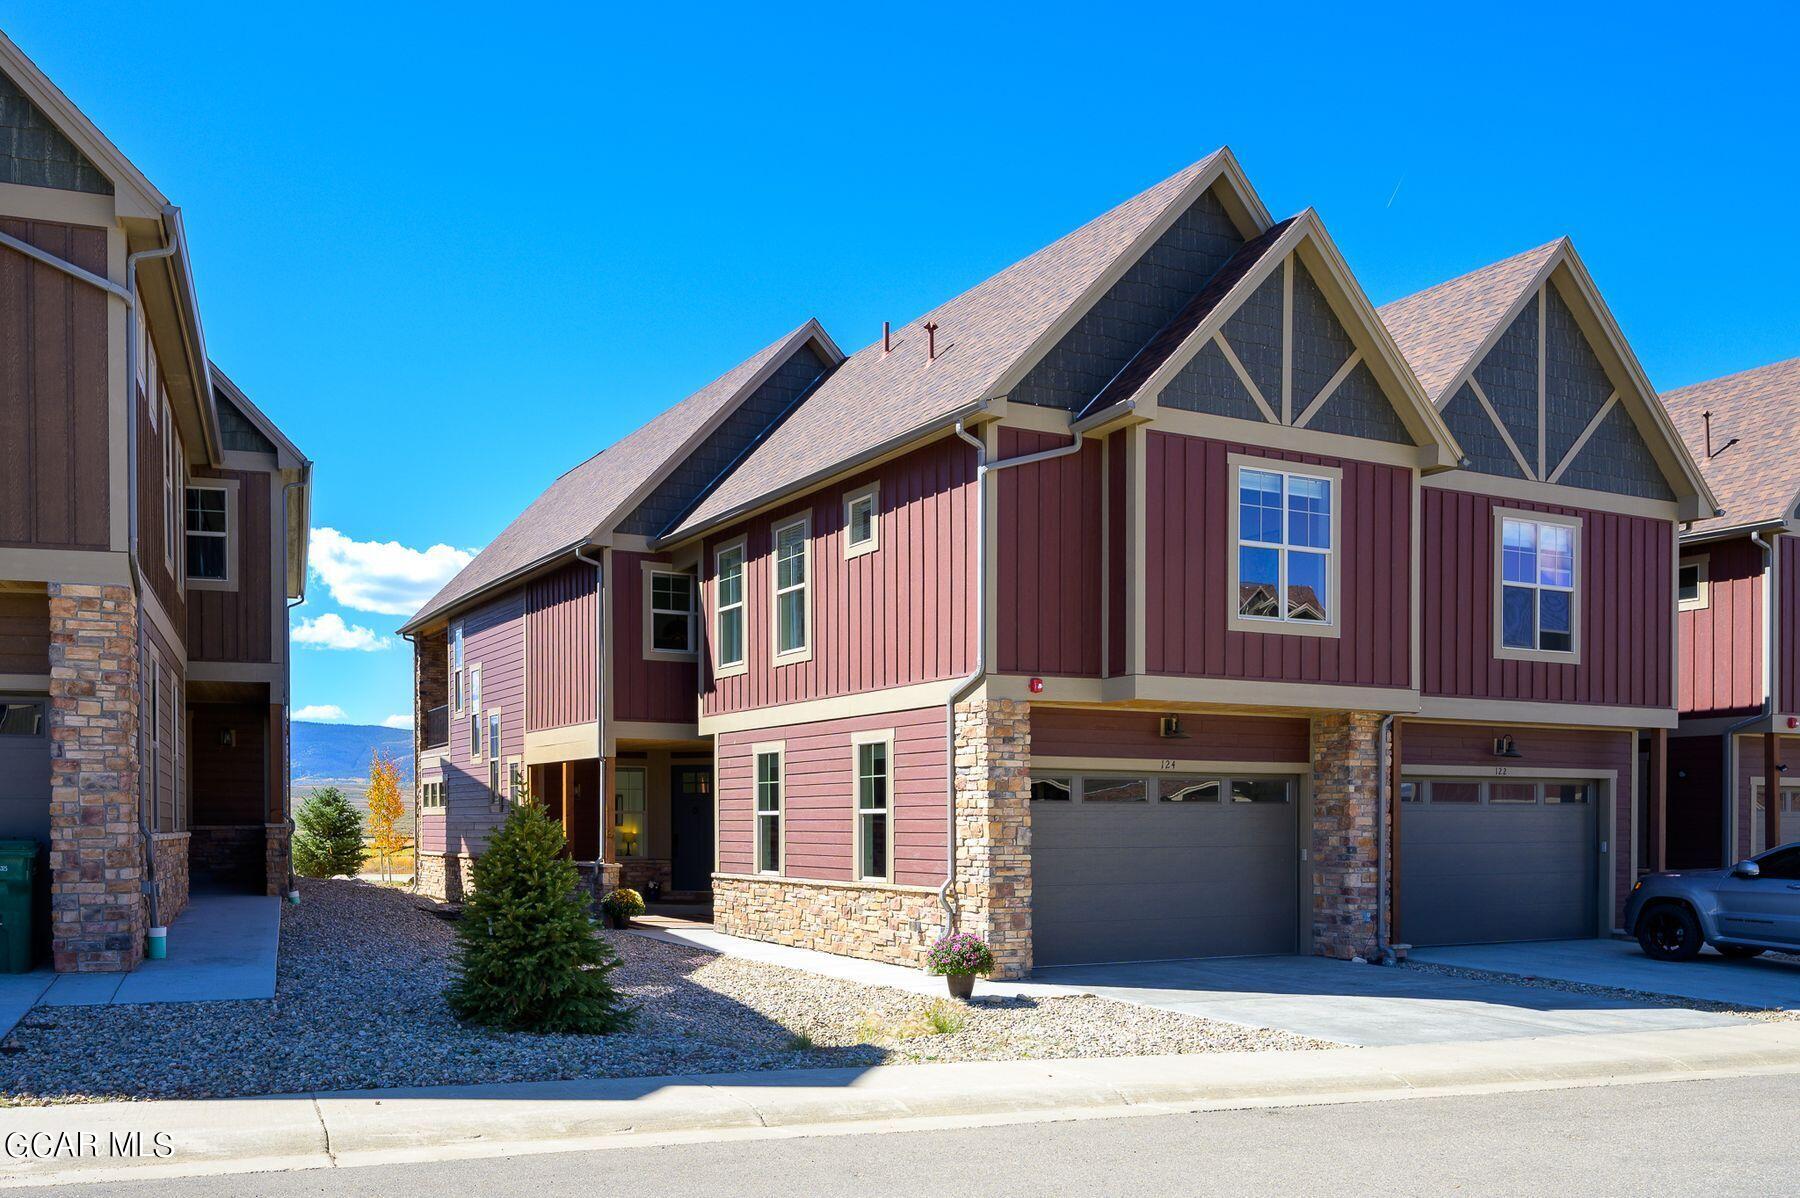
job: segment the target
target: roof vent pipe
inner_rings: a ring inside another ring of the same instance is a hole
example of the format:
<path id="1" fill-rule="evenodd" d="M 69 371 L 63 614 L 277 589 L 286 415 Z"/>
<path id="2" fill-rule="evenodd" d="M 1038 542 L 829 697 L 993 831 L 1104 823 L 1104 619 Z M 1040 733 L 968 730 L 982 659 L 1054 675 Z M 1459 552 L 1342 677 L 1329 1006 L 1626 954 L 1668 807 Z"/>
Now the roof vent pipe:
<path id="1" fill-rule="evenodd" d="M 1734 437 L 1715 451 L 1712 445 L 1711 423 L 1712 413 L 1708 410 L 1703 412 L 1703 421 L 1705 432 L 1705 450 L 1707 460 L 1712 460 L 1732 447 L 1739 443 L 1740 438 Z"/>
<path id="2" fill-rule="evenodd" d="M 884 355 L 891 352 L 891 322 L 883 321 L 883 336 L 882 338 Z"/>
<path id="3" fill-rule="evenodd" d="M 926 322 L 923 326 L 928 338 L 928 361 L 934 361 L 936 356 L 935 345 L 935 336 L 938 326 L 935 322 Z"/>

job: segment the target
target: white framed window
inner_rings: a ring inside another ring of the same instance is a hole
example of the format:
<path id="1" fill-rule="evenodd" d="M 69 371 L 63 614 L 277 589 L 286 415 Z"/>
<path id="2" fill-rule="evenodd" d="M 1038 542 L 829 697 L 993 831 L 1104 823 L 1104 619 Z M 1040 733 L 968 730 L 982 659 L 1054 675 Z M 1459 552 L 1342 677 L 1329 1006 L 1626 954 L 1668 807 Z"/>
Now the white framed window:
<path id="1" fill-rule="evenodd" d="M 772 641 L 776 662 L 807 660 L 811 655 L 810 564 L 810 514 L 776 525 L 772 532 Z"/>
<path id="2" fill-rule="evenodd" d="M 782 815 L 784 791 L 784 743 L 754 745 L 755 777 L 755 872 L 777 874 L 781 872 L 783 840 Z"/>
<path id="3" fill-rule="evenodd" d="M 1581 524 L 1576 518 L 1495 510 L 1496 592 L 1494 598 L 1495 656 L 1507 659 L 1544 660 L 1572 663 L 1579 660 L 1579 569 Z"/>
<path id="4" fill-rule="evenodd" d="M 452 683 L 452 707 L 454 712 L 460 713 L 464 706 L 464 646 L 463 625 L 459 622 L 452 626 L 450 656 Z"/>
<path id="5" fill-rule="evenodd" d="M 1285 463 L 1246 455 L 1231 455 L 1232 488 L 1229 628 L 1239 631 L 1327 636 L 1338 636 L 1340 553 L 1339 549 L 1341 470 L 1315 465 L 1288 470 Z"/>
<path id="6" fill-rule="evenodd" d="M 472 664 L 468 669 L 469 689 L 467 700 L 470 760 L 477 761 L 481 760 L 483 736 L 481 705 L 481 666 Z"/>
<path id="7" fill-rule="evenodd" d="M 521 802 L 529 789 L 526 784 L 522 760 L 517 757 L 507 758 L 506 801 L 515 804 Z"/>
<path id="8" fill-rule="evenodd" d="M 645 563 L 643 574 L 643 600 L 645 612 L 642 649 L 646 657 L 689 659 L 695 654 L 695 580 L 691 573 L 671 569 L 666 565 Z"/>
<path id="9" fill-rule="evenodd" d="M 441 812 L 444 807 L 443 782 L 439 781 L 425 781 L 419 785 L 419 807 L 422 813 Z"/>
<path id="10" fill-rule="evenodd" d="M 177 463 L 177 440 L 167 399 L 161 401 L 162 415 L 161 452 L 162 457 L 163 541 L 165 564 L 172 576 L 179 578 L 175 568 L 175 552 L 178 511 L 176 491 L 179 474 Z"/>
<path id="11" fill-rule="evenodd" d="M 647 771 L 641 767 L 620 767 L 615 770 L 614 787 L 614 851 L 622 858 L 640 858 L 646 855 L 647 833 Z"/>
<path id="12" fill-rule="evenodd" d="M 185 491 L 185 563 L 189 585 L 202 589 L 234 589 L 236 581 L 236 508 L 237 484 L 235 480 L 222 480 L 217 482 L 191 483 Z"/>
<path id="13" fill-rule="evenodd" d="M 504 778 L 501 754 L 502 712 L 497 708 L 487 714 L 487 754 L 490 800 L 496 803 L 505 801 L 506 793 L 503 789 Z"/>
<path id="14" fill-rule="evenodd" d="M 741 539 L 718 548 L 715 555 L 715 677 L 725 677 L 743 673 L 747 670 L 745 600 L 745 541 Z"/>
<path id="15" fill-rule="evenodd" d="M 1678 609 L 1683 611 L 1704 609 L 1710 606 L 1709 558 L 1702 556 L 1681 559 L 1678 565 L 1677 586 Z"/>
<path id="16" fill-rule="evenodd" d="M 854 734 L 852 740 L 856 780 L 855 877 L 860 880 L 891 881 L 893 852 L 893 733 L 892 729 Z"/>
<path id="17" fill-rule="evenodd" d="M 844 555 L 846 559 L 873 552 L 879 548 L 880 522 L 879 483 L 873 483 L 846 494 L 845 501 Z"/>

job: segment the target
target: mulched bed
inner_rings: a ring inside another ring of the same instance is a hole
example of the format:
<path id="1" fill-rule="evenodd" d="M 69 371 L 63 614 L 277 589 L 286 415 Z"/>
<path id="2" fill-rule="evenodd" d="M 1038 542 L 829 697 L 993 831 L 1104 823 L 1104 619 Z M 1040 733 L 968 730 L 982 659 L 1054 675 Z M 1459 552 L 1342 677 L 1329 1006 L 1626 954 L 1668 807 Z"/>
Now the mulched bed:
<path id="1" fill-rule="evenodd" d="M 354 881 L 302 881 L 302 904 L 283 907 L 278 995 L 263 1001 L 34 1009 L 0 1046 L 0 1105 L 141 1098 L 208 1098 L 364 1088 L 877 1065 L 914 1062 L 1111 1056 L 1335 1047 L 1330 1043 L 1084 996 L 1048 999 L 985 996 L 965 1005 L 820 976 L 616 932 L 602 932 L 622 960 L 612 978 L 641 1010 L 631 1031 L 605 1037 L 505 1033 L 462 1025 L 441 996 L 452 977 L 453 926 L 396 889 Z"/>

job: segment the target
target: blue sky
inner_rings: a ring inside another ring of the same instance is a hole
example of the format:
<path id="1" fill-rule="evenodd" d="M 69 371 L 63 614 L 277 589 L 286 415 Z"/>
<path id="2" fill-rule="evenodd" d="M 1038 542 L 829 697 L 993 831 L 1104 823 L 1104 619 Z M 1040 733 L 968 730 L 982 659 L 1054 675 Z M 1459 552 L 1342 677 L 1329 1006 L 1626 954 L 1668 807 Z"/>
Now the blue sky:
<path id="1" fill-rule="evenodd" d="M 1364 6 L 1254 8 L 1187 5 L 1027 6 L 975 15 L 957 6 L 760 7 L 750 12 L 588 5 L 173 5 L 146 22 L 137 4 L 4 4 L 0 24 L 185 212 L 212 354 L 316 462 L 315 559 L 323 567 L 298 613 L 317 643 L 296 647 L 295 703 L 374 723 L 409 709 L 410 653 L 391 633 L 462 551 L 484 544 L 553 477 L 812 314 L 849 350 L 939 302 L 1215 148 L 1230 143 L 1276 216 L 1315 206 L 1377 304 L 1566 233 L 1571 235 L 1656 385 L 1670 387 L 1800 354 L 1796 193 L 1795 18 L 1783 8 L 1632 5 L 1627 17 L 1586 14 L 1579 5 L 1429 5 L 1376 22 Z"/>

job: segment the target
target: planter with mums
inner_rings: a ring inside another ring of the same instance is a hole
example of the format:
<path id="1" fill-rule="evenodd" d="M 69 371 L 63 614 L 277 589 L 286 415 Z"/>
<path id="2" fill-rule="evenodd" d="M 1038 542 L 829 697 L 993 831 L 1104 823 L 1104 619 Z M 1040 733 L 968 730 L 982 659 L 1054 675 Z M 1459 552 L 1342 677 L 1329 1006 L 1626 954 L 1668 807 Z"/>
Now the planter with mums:
<path id="1" fill-rule="evenodd" d="M 602 899 L 601 910 L 607 927 L 617 929 L 629 928 L 632 918 L 644 914 L 646 908 L 641 896 L 635 889 L 620 887 L 610 892 Z"/>

